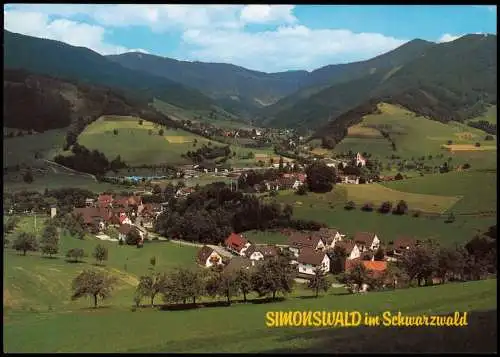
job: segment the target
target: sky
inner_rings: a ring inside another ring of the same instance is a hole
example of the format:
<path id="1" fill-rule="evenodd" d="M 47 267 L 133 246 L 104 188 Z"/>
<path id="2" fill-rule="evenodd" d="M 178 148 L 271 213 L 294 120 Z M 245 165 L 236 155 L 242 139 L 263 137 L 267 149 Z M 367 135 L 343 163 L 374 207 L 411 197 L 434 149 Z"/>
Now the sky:
<path id="1" fill-rule="evenodd" d="M 230 63 L 250 69 L 266 72 L 279 72 L 291 70 L 313 70 L 326 65 L 366 60 L 394 49 L 415 38 L 436 42 L 448 42 L 470 33 L 497 33 L 497 9 L 495 5 L 245 5 L 176 5 L 118 4 L 108 5 L 86 4 L 9 4 L 4 6 L 4 29 L 17 33 L 57 40 L 76 46 L 84 46 L 104 55 L 137 51 L 187 61 Z"/>

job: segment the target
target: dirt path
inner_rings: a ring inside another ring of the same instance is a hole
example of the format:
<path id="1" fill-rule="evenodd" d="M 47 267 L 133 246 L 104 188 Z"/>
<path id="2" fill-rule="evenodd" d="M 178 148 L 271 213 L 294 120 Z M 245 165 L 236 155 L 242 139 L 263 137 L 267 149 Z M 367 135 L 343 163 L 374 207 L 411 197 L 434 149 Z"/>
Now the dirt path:
<path id="1" fill-rule="evenodd" d="M 54 165 L 60 167 L 68 171 L 82 176 L 86 176 L 91 178 L 96 182 L 98 182 L 97 178 L 93 175 L 88 173 L 80 172 L 67 167 L 59 164 L 53 161 L 52 161 L 44 159 L 42 160 L 51 165 L 50 167 L 53 169 L 54 173 L 56 173 L 58 172 L 55 167 L 51 166 Z"/>

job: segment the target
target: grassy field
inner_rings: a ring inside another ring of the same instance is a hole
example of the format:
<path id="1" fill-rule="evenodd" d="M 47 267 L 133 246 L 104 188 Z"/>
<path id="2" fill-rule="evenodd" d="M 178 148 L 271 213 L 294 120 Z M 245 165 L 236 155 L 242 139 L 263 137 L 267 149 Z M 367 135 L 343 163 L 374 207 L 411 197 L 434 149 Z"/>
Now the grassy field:
<path id="1" fill-rule="evenodd" d="M 338 186 L 344 188 L 347 192 L 347 200 L 352 201 L 360 205 L 369 202 L 379 205 L 383 202 L 388 201 L 392 202 L 394 205 L 401 200 L 405 200 L 410 207 L 424 212 L 439 213 L 445 212 L 460 200 L 461 196 L 444 196 L 436 194 L 430 195 L 405 192 L 388 188 L 379 184 L 366 184 L 360 185 L 344 184 Z"/>
<path id="2" fill-rule="evenodd" d="M 482 115 L 476 118 L 468 120 L 471 121 L 475 121 L 484 120 L 488 122 L 493 124 L 497 124 L 497 107 L 496 105 L 494 106 L 490 106 L 486 112 Z"/>
<path id="3" fill-rule="evenodd" d="M 65 136 L 66 134 L 64 129 L 56 129 L 54 130 L 49 130 L 45 132 L 32 135 L 26 135 L 22 137 L 7 138 L 3 140 L 3 167 L 12 166 L 19 164 L 24 164 L 33 165 L 35 161 L 35 153 L 39 153 L 41 157 L 48 159 L 52 159 L 55 154 L 62 149 L 65 142 Z"/>
<path id="4" fill-rule="evenodd" d="M 419 239 L 434 238 L 446 245 L 468 242 L 479 230 L 483 231 L 496 222 L 496 216 L 492 213 L 485 215 L 462 216 L 457 213 L 467 213 L 463 211 L 459 207 L 472 207 L 475 201 L 474 192 L 464 196 L 464 191 L 448 192 L 441 192 L 437 190 L 430 192 L 416 192 L 429 195 L 437 195 L 428 198 L 429 202 L 423 199 L 427 196 L 405 196 L 408 194 L 401 188 L 394 188 L 401 192 L 406 199 L 410 197 L 418 197 L 409 206 L 410 211 L 416 209 L 415 203 L 435 210 L 434 204 L 447 202 L 451 203 L 453 196 L 463 195 L 464 197 L 450 209 L 457 215 L 454 223 L 444 223 L 446 216 L 432 215 L 423 215 L 417 218 L 410 215 L 398 216 L 390 214 L 386 215 L 375 212 L 362 212 L 358 203 L 356 210 L 348 211 L 343 208 L 351 190 L 363 190 L 370 185 L 352 185 L 346 188 L 347 185 L 337 185 L 332 192 L 324 194 L 309 193 L 305 196 L 299 196 L 290 191 L 280 191 L 276 198 L 277 202 L 293 205 L 294 217 L 298 218 L 318 221 L 326 224 L 330 227 L 334 227 L 351 237 L 357 232 L 364 231 L 376 232 L 382 241 L 387 242 L 395 239 L 400 235 L 411 235 Z M 487 202 L 479 201 L 483 204 L 476 207 L 482 211 L 488 211 L 489 207 Z M 492 195 L 490 190 L 490 202 L 496 199 L 496 195 Z M 257 239 L 263 242 L 265 236 L 257 235 Z M 382 195 L 378 200 L 382 201 L 390 198 Z M 360 196 L 361 205 L 368 200 Z M 441 182 L 444 186 L 446 181 L 441 178 Z M 376 201 L 376 194 L 371 198 Z M 448 198 L 441 196 L 446 193 Z M 385 191 L 379 188 L 381 194 Z M 277 238 L 272 236 L 272 242 Z"/>
<path id="5" fill-rule="evenodd" d="M 316 329 L 317 338 L 305 338 L 313 330 L 298 328 L 269 329 L 265 325 L 265 315 L 267 311 L 314 310 L 359 311 L 363 313 L 379 314 L 386 310 L 408 314 L 433 314 L 457 311 L 496 309 L 496 280 L 482 281 L 380 293 L 353 296 L 329 294 L 317 299 L 289 298 L 282 302 L 271 304 L 241 304 L 226 308 L 208 308 L 179 311 L 156 311 L 149 309 L 133 312 L 124 307 L 113 307 L 94 310 L 76 308 L 70 313 L 23 313 L 10 320 L 4 321 L 4 348 L 6 352 L 263 352 L 276 349 L 310 349 L 316 347 L 326 329 Z M 336 350 L 348 350 L 353 339 L 347 339 L 336 345 Z M 359 328 L 354 334 L 357 340 L 365 340 L 369 331 Z M 342 329 L 334 329 L 336 333 L 344 333 Z"/>
<path id="6" fill-rule="evenodd" d="M 4 317 L 3 322 L 4 351 L 9 352 L 262 352 L 280 349 L 319 349 L 319 341 L 328 342 L 333 336 L 323 336 L 327 329 L 316 329 L 318 335 L 313 339 L 307 336 L 314 330 L 297 328 L 269 329 L 264 325 L 266 311 L 315 310 L 357 311 L 377 314 L 387 310 L 409 314 L 434 314 L 451 312 L 496 309 L 496 280 L 491 280 L 359 295 L 346 295 L 342 288 L 332 289 L 317 299 L 311 299 L 311 293 L 300 286 L 285 300 L 267 304 L 258 299 L 246 304 L 238 303 L 230 308 L 215 307 L 177 311 L 158 311 L 148 308 L 131 311 L 133 293 L 139 276 L 147 272 L 150 257 L 157 257 L 157 270 L 168 271 L 175 266 L 193 266 L 197 248 L 168 242 L 150 243 L 139 249 L 87 237 L 84 241 L 63 234 L 61 238 L 61 253 L 80 246 L 89 254 L 98 242 L 109 248 L 109 259 L 104 267 L 94 267 L 92 258 L 86 257 L 84 263 L 68 263 L 61 257 L 51 259 L 41 257 L 37 252 L 22 256 L 10 249 L 4 249 Z M 102 302 L 100 309 L 89 309 L 90 300 L 70 301 L 70 281 L 84 268 L 103 269 L 119 279 L 112 297 Z M 24 217 L 16 231 L 34 231 L 34 217 Z M 369 339 L 371 332 L 361 328 L 354 335 L 361 340 Z M 340 350 L 352 348 L 346 340 L 335 347 Z M 45 219 L 37 217 L 37 231 L 42 231 Z M 204 304 L 214 300 L 205 298 L 199 301 Z M 345 330 L 336 330 L 343 335 Z"/>
<path id="7" fill-rule="evenodd" d="M 257 244 L 261 243 L 270 244 L 287 244 L 287 239 L 288 237 L 282 234 L 278 231 L 257 231 L 248 231 L 243 233 L 246 238 L 250 241 Z"/>
<path id="8" fill-rule="evenodd" d="M 379 107 L 383 114 L 370 115 L 366 116 L 361 123 L 349 128 L 347 137 L 335 147 L 335 152 L 346 152 L 350 150 L 354 152 L 370 152 L 372 157 L 388 163 L 387 157 L 395 154 L 405 159 L 415 157 L 444 154 L 444 159 L 435 160 L 427 160 L 426 164 L 436 165 L 441 163 L 450 156 L 455 164 L 471 163 L 473 169 L 480 168 L 489 168 L 496 167 L 496 142 L 489 142 L 484 140 L 486 133 L 462 123 L 452 122 L 445 124 L 422 117 L 418 117 L 413 113 L 397 106 L 381 103 Z M 393 151 L 389 141 L 375 134 L 372 128 L 382 128 L 387 131 L 396 143 L 397 151 Z M 445 147 L 450 139 L 455 148 L 462 148 L 459 152 L 455 151 L 451 152 Z M 480 153 L 474 145 L 477 141 L 481 144 Z"/>
<path id="9" fill-rule="evenodd" d="M 191 163 L 189 159 L 182 158 L 181 155 L 199 148 L 204 144 L 216 146 L 223 146 L 224 144 L 210 140 L 180 129 L 165 129 L 162 136 L 158 135 L 160 128 L 151 122 L 145 121 L 139 126 L 139 118 L 129 117 L 102 117 L 87 127 L 78 139 L 79 143 L 90 149 L 96 149 L 103 152 L 108 157 L 113 158 L 119 154 L 128 165 L 153 164 L 167 164 L 178 165 Z M 268 155 L 268 150 L 249 149 L 231 146 L 232 150 L 236 152 L 237 156 L 229 161 L 235 164 L 255 164 L 256 160 L 239 159 L 239 156 L 252 152 L 256 154 Z M 116 136 L 112 131 L 116 129 L 119 132 Z M 151 129 L 152 134 L 148 135 Z"/>
<path id="10" fill-rule="evenodd" d="M 497 203 L 497 176 L 496 172 L 453 172 L 444 174 L 428 175 L 405 180 L 382 183 L 385 187 L 396 190 L 421 194 L 455 196 L 463 196 L 450 210 L 456 213 L 471 213 L 485 211 L 496 211 Z"/>

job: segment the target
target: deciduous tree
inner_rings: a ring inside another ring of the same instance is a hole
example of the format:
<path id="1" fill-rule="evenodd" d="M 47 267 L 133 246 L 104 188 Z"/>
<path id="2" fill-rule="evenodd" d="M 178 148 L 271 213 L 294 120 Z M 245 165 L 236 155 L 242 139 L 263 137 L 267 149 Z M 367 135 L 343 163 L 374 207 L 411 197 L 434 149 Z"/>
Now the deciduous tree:
<path id="1" fill-rule="evenodd" d="M 317 268 L 316 267 L 314 276 L 310 279 L 308 284 L 307 287 L 315 292 L 315 297 L 318 297 L 320 289 L 321 291 L 327 292 L 330 287 L 330 283 L 327 278 L 325 273 L 322 268 Z"/>
<path id="2" fill-rule="evenodd" d="M 17 251 L 22 251 L 24 256 L 26 256 L 27 251 L 37 251 L 38 249 L 38 243 L 35 235 L 32 234 L 27 232 L 21 232 L 17 237 L 14 242 L 13 244 L 13 248 Z"/>
<path id="3" fill-rule="evenodd" d="M 73 292 L 72 296 L 72 300 L 75 300 L 85 296 L 93 297 L 94 301 L 94 307 L 97 307 L 98 301 L 98 297 L 104 299 L 110 296 L 117 279 L 111 276 L 106 273 L 89 270 L 84 270 L 73 280 L 72 287 Z"/>

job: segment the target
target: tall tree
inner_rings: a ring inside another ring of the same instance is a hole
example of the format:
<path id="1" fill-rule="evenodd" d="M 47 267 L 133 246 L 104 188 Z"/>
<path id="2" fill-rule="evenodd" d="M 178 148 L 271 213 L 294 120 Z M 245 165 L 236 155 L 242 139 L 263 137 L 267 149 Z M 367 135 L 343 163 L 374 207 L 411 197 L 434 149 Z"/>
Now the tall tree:
<path id="1" fill-rule="evenodd" d="M 370 278 L 367 270 L 363 264 L 359 263 L 353 266 L 350 270 L 341 274 L 338 279 L 342 284 L 345 284 L 350 292 L 356 292 L 363 288 L 364 285 L 370 283 Z"/>
<path id="2" fill-rule="evenodd" d="M 97 307 L 98 301 L 98 297 L 104 299 L 110 296 L 117 279 L 111 276 L 106 273 L 88 270 L 84 270 L 73 280 L 72 287 L 73 292 L 72 296 L 72 300 L 78 299 L 84 296 L 89 296 L 94 298 L 94 307 Z"/>
<path id="3" fill-rule="evenodd" d="M 46 254 L 50 256 L 58 253 L 59 249 L 59 237 L 56 225 L 48 224 L 44 229 L 41 237 L 40 246 L 42 254 Z"/>
<path id="4" fill-rule="evenodd" d="M 13 248 L 17 251 L 22 251 L 24 256 L 26 256 L 27 251 L 37 251 L 38 249 L 38 243 L 35 235 L 32 234 L 27 232 L 21 232 L 17 237 L 14 242 L 13 244 Z"/>
<path id="5" fill-rule="evenodd" d="M 408 275 L 410 284 L 415 278 L 417 281 L 417 285 L 420 286 L 430 278 L 437 269 L 437 260 L 435 248 L 427 242 L 419 245 L 413 249 L 404 254 L 400 262 L 400 266 L 405 270 Z"/>
<path id="6" fill-rule="evenodd" d="M 315 292 L 315 297 L 318 297 L 320 289 L 321 291 L 327 292 L 330 287 L 330 284 L 327 278 L 325 273 L 322 268 L 317 268 L 316 267 L 314 276 L 310 279 L 308 284 L 307 287 Z"/>
<path id="7" fill-rule="evenodd" d="M 329 167 L 325 164 L 321 162 L 315 162 L 306 168 L 307 179 L 307 184 L 310 191 L 319 193 L 323 193 L 331 191 L 335 182 L 336 178 L 336 173 L 334 168 Z"/>
<path id="8" fill-rule="evenodd" d="M 284 294 L 290 293 L 292 291 L 294 282 L 294 273 L 289 263 L 285 259 L 277 258 L 268 260 L 261 265 L 257 271 L 252 277 L 252 281 L 253 289 L 261 296 L 265 296 L 271 294 L 273 299 L 275 299 L 278 292 Z"/>
<path id="9" fill-rule="evenodd" d="M 73 248 L 69 250 L 68 250 L 66 255 L 70 260 L 71 258 L 73 262 L 77 262 L 85 256 L 85 253 L 83 249 L 81 248 Z"/>

